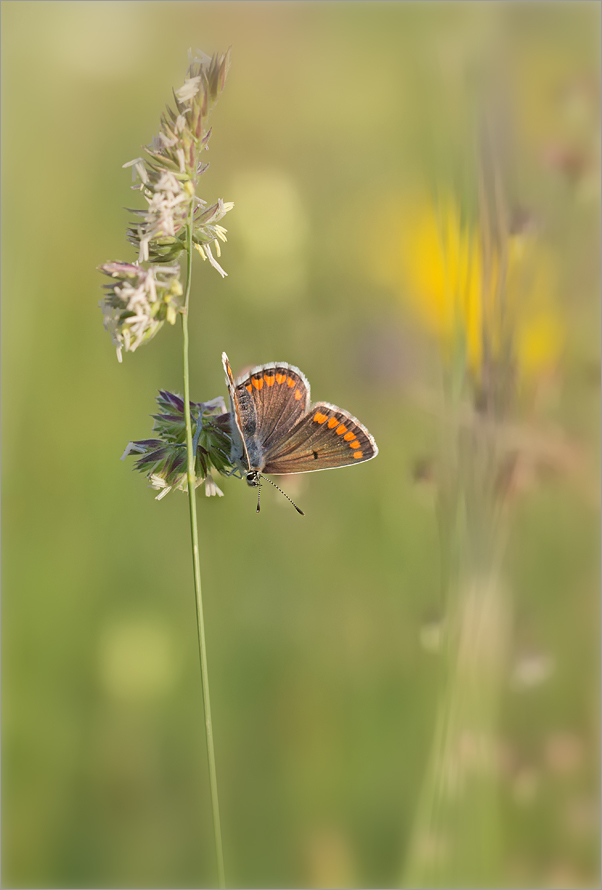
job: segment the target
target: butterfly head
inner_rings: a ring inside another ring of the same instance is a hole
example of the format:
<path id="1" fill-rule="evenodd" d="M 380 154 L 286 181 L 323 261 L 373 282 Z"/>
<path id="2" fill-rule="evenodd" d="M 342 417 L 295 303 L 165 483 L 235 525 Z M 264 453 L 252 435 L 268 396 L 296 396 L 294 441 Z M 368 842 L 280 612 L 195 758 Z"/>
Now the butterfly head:
<path id="1" fill-rule="evenodd" d="M 259 487 L 261 475 L 258 470 L 254 470 L 247 473 L 245 477 L 247 484 L 251 487 Z"/>

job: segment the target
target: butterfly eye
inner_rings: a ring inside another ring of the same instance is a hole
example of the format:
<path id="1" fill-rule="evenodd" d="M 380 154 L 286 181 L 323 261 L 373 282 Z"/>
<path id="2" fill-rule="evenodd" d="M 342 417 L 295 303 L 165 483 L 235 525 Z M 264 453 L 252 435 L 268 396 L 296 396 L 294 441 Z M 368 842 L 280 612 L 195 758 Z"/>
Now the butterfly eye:
<path id="1" fill-rule="evenodd" d="M 255 472 L 251 472 L 246 475 L 246 481 L 249 486 L 254 487 L 258 485 L 258 474 Z"/>

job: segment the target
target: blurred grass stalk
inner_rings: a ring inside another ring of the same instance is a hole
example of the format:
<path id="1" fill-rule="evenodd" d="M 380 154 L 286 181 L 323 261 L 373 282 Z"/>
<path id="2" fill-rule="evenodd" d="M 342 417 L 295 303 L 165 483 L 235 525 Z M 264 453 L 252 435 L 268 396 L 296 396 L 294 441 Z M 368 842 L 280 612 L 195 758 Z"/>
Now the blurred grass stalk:
<path id="1" fill-rule="evenodd" d="M 446 586 L 447 615 L 445 621 L 444 684 L 439 703 L 434 736 L 408 856 L 403 887 L 497 887 L 500 874 L 500 836 L 497 793 L 498 716 L 508 647 L 511 607 L 501 570 L 503 531 L 478 503 L 479 490 L 461 475 L 472 476 L 471 463 L 485 465 L 490 446 L 487 436 L 478 433 L 460 447 L 464 468 L 456 467 L 461 477 L 455 492 L 454 517 L 447 515 L 448 555 Z"/>
<path id="2" fill-rule="evenodd" d="M 449 213 L 449 206 L 440 208 L 441 249 L 446 269 L 446 304 L 455 306 L 452 336 L 449 340 L 445 373 L 445 421 L 437 475 L 445 616 L 444 623 L 444 677 L 433 740 L 407 856 L 402 886 L 416 888 L 503 886 L 498 793 L 498 719 L 509 646 L 512 607 L 502 572 L 507 523 L 507 500 L 518 455 L 507 450 L 503 430 L 514 412 L 521 357 L 516 348 L 516 321 L 522 307 L 508 286 L 513 240 L 492 133 L 485 131 L 479 151 L 478 224 L 474 233 L 461 213 Z"/>

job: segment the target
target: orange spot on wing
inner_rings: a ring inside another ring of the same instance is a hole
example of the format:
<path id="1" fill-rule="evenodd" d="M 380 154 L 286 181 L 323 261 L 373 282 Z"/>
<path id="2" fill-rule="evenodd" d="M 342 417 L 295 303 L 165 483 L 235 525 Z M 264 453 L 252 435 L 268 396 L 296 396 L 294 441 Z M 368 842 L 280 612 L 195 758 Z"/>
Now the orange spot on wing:
<path id="1" fill-rule="evenodd" d="M 342 424 L 336 429 L 336 434 L 340 436 L 347 432 L 347 428 Z"/>
<path id="2" fill-rule="evenodd" d="M 355 433 L 351 431 L 345 434 L 344 439 L 346 441 L 351 441 L 349 440 L 355 439 Z"/>
<path id="3" fill-rule="evenodd" d="M 292 378 L 288 377 L 287 380 L 287 385 L 291 388 L 293 388 L 295 386 L 295 382 Z"/>
<path id="4" fill-rule="evenodd" d="M 275 376 L 266 374 L 264 377 L 265 382 L 269 388 L 270 387 L 274 385 L 275 380 Z"/>
<path id="5" fill-rule="evenodd" d="M 333 416 L 329 419 L 328 424 L 328 428 L 333 429 L 338 423 L 338 419 L 334 416 Z"/>
<path id="6" fill-rule="evenodd" d="M 250 393 L 252 393 L 252 388 L 251 384 L 247 384 L 246 387 L 247 391 Z"/>
<path id="7" fill-rule="evenodd" d="M 253 385 L 258 391 L 262 389 L 263 385 L 263 378 L 255 379 L 257 378 L 252 378 L 252 383 Z"/>
<path id="8" fill-rule="evenodd" d="M 361 459 L 363 456 L 363 454 L 361 450 L 359 451 L 355 451 L 353 456 L 355 460 L 356 459 Z"/>
<path id="9" fill-rule="evenodd" d="M 276 380 L 278 384 L 280 384 L 284 383 L 286 379 L 286 375 L 280 374 L 276 374 Z"/>
<path id="10" fill-rule="evenodd" d="M 350 446 L 353 450 L 354 449 L 360 448 L 360 444 L 358 440 L 356 439 L 355 441 L 351 442 L 350 441 Z"/>
<path id="11" fill-rule="evenodd" d="M 295 392 L 294 396 L 296 400 L 300 400 L 302 398 L 302 394 L 300 390 L 297 389 Z"/>
<path id="12" fill-rule="evenodd" d="M 327 419 L 327 415 L 324 414 L 320 412 L 316 412 L 316 413 L 313 418 L 314 421 L 320 424 L 324 423 Z"/>

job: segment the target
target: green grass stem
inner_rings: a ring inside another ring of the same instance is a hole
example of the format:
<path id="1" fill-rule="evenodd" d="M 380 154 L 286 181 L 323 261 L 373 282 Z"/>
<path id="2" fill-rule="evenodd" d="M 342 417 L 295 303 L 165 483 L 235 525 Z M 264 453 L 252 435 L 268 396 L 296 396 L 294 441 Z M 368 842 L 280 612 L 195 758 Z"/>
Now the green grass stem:
<path id="1" fill-rule="evenodd" d="M 206 743 L 209 773 L 211 803 L 219 889 L 225 888 L 225 879 L 216 769 L 212 724 L 208 671 L 207 650 L 205 636 L 200 567 L 196 502 L 195 456 L 193 452 L 193 437 L 190 410 L 189 349 L 189 333 L 188 324 L 192 269 L 192 221 L 193 205 L 191 205 L 191 212 L 187 230 L 187 274 L 184 312 L 182 316 L 184 393 L 187 451 L 187 476 L 196 609 L 197 627 L 204 711 Z"/>

